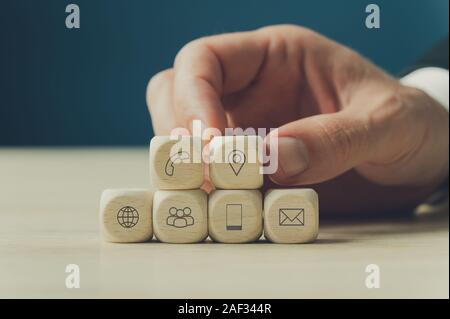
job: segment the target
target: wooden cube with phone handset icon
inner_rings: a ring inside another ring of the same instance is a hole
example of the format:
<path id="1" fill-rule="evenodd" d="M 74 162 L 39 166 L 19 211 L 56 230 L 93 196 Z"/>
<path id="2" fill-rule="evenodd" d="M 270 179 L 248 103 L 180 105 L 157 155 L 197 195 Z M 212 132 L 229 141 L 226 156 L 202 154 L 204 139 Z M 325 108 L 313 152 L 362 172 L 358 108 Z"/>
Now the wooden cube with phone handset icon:
<path id="1" fill-rule="evenodd" d="M 264 235 L 269 241 L 286 244 L 293 243 L 309 243 L 314 241 L 318 237 L 319 223 L 319 206 L 317 193 L 312 189 L 274 189 L 268 191 L 265 196 L 264 203 Z"/>
<path id="2" fill-rule="evenodd" d="M 217 189 L 255 189 L 260 188 L 263 184 L 263 177 L 261 163 L 262 148 L 263 142 L 262 138 L 258 136 L 241 136 L 217 136 L 212 139 L 209 145 L 209 174 L 212 182 Z"/>
<path id="3" fill-rule="evenodd" d="M 166 190 L 197 189 L 203 184 L 204 178 L 204 173 L 202 161 L 202 143 L 201 138 L 197 138 L 190 136 L 156 136 L 151 140 L 150 147 L 150 173 L 153 184 L 157 189 Z"/>

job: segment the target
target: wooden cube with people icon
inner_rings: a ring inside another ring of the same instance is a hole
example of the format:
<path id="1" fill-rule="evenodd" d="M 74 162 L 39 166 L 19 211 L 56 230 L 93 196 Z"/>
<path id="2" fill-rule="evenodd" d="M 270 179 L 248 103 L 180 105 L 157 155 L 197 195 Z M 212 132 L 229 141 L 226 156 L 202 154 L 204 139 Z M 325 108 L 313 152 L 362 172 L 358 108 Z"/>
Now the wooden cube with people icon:
<path id="1" fill-rule="evenodd" d="M 207 214 L 207 197 L 206 192 L 199 190 L 157 190 L 154 195 L 153 216 L 153 227 L 156 238 L 161 242 L 170 243 L 194 243 L 204 241 L 208 235 Z"/>
<path id="2" fill-rule="evenodd" d="M 257 241 L 261 237 L 263 229 L 263 221 L 262 216 L 263 212 L 262 201 L 262 196 L 259 190 L 216 190 L 209 196 L 208 209 L 208 225 L 210 238 L 215 241 L 225 243 L 245 243 Z"/>
<path id="3" fill-rule="evenodd" d="M 202 153 L 202 142 L 200 138 L 196 138 L 189 136 L 180 136 L 176 137 L 166 136 L 157 136 L 151 139 L 150 148 L 150 172 L 152 183 L 156 188 L 165 190 L 182 189 L 196 189 L 200 187 L 204 180 L 204 173 L 201 155 Z"/>
<path id="4" fill-rule="evenodd" d="M 258 136 L 217 136 L 212 139 L 209 145 L 209 174 L 212 182 L 217 189 L 259 189 L 263 184 L 263 177 L 261 163 L 261 154 L 263 142 L 262 138 Z"/>
<path id="5" fill-rule="evenodd" d="M 277 243 L 307 243 L 312 242 L 318 237 L 319 221 L 319 213 L 318 194 L 312 189 L 274 189 L 267 192 L 264 201 L 264 233 L 266 238 L 272 242 Z"/>
<path id="6" fill-rule="evenodd" d="M 153 236 L 152 217 L 152 209 L 153 193 L 145 189 L 109 189 L 102 193 L 100 204 L 100 223 L 104 241 L 123 243 L 142 242 L 150 240 Z"/>

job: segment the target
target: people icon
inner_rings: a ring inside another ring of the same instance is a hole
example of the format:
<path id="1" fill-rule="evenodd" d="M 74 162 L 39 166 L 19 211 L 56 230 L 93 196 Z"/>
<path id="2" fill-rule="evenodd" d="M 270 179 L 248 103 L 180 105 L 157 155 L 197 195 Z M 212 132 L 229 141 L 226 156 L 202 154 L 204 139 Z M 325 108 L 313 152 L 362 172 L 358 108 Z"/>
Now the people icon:
<path id="1" fill-rule="evenodd" d="M 172 226 L 178 228 L 182 228 L 194 225 L 194 219 L 191 215 L 191 209 L 188 207 L 182 208 L 184 209 L 179 209 L 175 207 L 171 207 L 169 210 L 169 215 L 167 219 L 167 225 Z"/>

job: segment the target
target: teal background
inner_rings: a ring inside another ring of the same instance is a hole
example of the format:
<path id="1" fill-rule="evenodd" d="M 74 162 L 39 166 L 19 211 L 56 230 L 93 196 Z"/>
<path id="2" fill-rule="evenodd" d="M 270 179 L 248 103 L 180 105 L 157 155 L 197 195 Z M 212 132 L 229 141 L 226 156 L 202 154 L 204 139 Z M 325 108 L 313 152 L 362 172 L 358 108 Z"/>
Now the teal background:
<path id="1" fill-rule="evenodd" d="M 171 66 L 174 56 L 184 44 L 197 37 L 219 33 L 252 29 L 271 24 L 289 23 L 307 26 L 359 51 L 386 70 L 394 74 L 411 65 L 428 48 L 448 33 L 448 20 L 449 2 L 445 0 L 379 0 L 375 1 L 349 0 L 226 0 L 171 0 L 164 1 L 122 0 L 40 0 L 3 0 L 0 4 L 0 145 L 147 145 L 152 132 L 145 102 L 145 88 L 150 77 L 157 72 Z M 369 30 L 364 27 L 365 8 L 368 3 L 377 3 L 381 8 L 381 30 Z M 81 30 L 68 30 L 65 26 L 65 6 L 70 3 L 79 4 L 81 11 Z"/>

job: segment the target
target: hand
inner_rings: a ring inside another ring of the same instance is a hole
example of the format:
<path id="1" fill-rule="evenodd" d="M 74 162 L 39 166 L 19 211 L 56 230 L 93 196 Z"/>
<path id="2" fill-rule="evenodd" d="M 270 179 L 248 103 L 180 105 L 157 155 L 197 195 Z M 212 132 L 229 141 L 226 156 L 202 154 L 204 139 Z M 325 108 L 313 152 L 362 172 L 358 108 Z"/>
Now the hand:
<path id="1" fill-rule="evenodd" d="M 277 128 L 279 148 L 279 170 L 269 178 L 277 184 L 293 186 L 314 185 L 319 191 L 323 208 L 328 211 L 383 211 L 409 207 L 416 204 L 448 176 L 449 150 L 449 115 L 441 106 L 422 91 L 404 86 L 353 51 L 310 30 L 294 26 L 272 26 L 249 32 L 226 34 L 198 39 L 186 45 L 176 57 L 174 67 L 153 77 L 148 86 L 147 99 L 155 132 L 159 135 L 169 134 L 174 127 L 189 127 L 193 119 L 200 119 L 207 126 L 222 129 L 229 127 Z"/>

